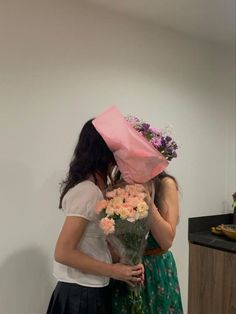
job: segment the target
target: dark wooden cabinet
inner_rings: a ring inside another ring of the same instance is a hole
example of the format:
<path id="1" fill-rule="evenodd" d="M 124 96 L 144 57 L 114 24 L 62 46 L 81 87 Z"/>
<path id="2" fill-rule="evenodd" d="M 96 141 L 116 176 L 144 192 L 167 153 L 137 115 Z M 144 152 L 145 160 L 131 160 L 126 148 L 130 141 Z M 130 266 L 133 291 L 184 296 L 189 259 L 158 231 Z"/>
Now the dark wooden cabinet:
<path id="1" fill-rule="evenodd" d="M 189 275 L 188 308 L 188 314 L 236 314 L 236 254 L 207 247 L 191 243 L 189 243 Z"/>

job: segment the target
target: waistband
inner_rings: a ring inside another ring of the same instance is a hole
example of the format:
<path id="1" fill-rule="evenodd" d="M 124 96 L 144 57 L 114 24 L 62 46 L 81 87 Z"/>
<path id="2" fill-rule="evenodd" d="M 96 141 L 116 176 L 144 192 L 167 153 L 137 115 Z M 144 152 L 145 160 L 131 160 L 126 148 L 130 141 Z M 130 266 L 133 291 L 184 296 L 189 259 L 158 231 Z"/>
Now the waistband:
<path id="1" fill-rule="evenodd" d="M 156 256 L 161 255 L 167 252 L 167 251 L 164 250 L 158 247 L 157 248 L 149 249 L 147 249 L 145 250 L 143 255 L 146 256 Z"/>

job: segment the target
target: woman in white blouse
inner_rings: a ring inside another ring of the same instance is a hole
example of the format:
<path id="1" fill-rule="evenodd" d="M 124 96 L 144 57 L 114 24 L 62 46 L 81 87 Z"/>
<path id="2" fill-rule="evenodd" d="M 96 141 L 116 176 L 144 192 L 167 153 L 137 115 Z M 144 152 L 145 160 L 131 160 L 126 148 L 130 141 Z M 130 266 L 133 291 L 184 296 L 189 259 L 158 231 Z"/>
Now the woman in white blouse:
<path id="1" fill-rule="evenodd" d="M 46 314 L 111 314 L 110 304 L 111 298 L 109 294 L 109 278 L 113 278 L 118 280 L 132 282 L 140 282 L 142 279 L 143 269 L 143 265 L 129 266 L 118 263 L 112 264 L 110 253 L 108 249 L 105 237 L 98 225 L 98 220 L 95 210 L 95 205 L 99 200 L 103 199 L 103 192 L 106 190 L 107 178 L 115 165 L 115 161 L 112 153 L 107 146 L 103 139 L 92 124 L 92 120 L 89 120 L 82 129 L 74 153 L 66 180 L 62 183 L 62 191 L 60 199 L 60 206 L 65 212 L 66 216 L 65 221 L 58 239 L 55 250 L 54 276 L 57 278 L 58 282 L 52 295 L 48 309 Z"/>

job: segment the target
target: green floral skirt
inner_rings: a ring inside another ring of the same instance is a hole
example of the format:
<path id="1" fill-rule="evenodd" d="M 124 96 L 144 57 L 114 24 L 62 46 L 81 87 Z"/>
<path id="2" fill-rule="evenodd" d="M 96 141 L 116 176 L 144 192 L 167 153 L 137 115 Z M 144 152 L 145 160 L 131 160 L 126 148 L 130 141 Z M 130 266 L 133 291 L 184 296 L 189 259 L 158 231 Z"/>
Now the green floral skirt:
<path id="1" fill-rule="evenodd" d="M 144 311 L 145 314 L 183 314 L 180 290 L 178 280 L 176 266 L 172 253 L 168 251 L 167 253 L 157 256 L 143 256 L 143 262 L 145 269 L 145 285 L 142 291 L 142 295 Z M 127 287 L 125 283 L 117 282 L 113 282 L 113 292 L 112 296 L 113 310 L 112 314 L 129 314 L 128 309 Z"/>

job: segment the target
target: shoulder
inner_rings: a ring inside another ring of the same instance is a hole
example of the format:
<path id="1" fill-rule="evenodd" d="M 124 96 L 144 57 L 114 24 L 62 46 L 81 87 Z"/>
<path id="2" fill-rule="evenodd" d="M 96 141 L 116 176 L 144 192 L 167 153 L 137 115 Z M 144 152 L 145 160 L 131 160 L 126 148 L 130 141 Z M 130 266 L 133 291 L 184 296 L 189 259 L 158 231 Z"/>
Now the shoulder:
<path id="1" fill-rule="evenodd" d="M 99 193 L 100 191 L 98 187 L 91 181 L 90 180 L 86 180 L 79 183 L 69 190 L 66 196 L 68 196 L 79 193 Z"/>
<path id="2" fill-rule="evenodd" d="M 173 188 L 177 190 L 177 183 L 175 179 L 170 176 L 167 176 L 161 179 L 161 186 L 164 188 Z"/>
<path id="3" fill-rule="evenodd" d="M 86 180 L 79 183 L 69 190 L 65 195 L 62 202 L 62 207 L 66 209 L 67 205 L 75 202 L 78 200 L 82 201 L 84 200 L 85 202 L 94 198 L 96 198 L 101 195 L 101 191 L 99 189 L 92 181 Z"/>

